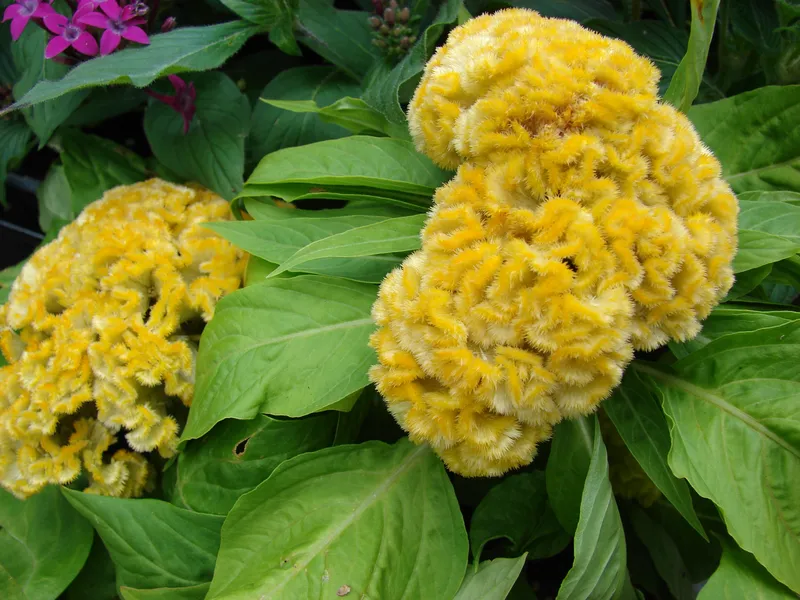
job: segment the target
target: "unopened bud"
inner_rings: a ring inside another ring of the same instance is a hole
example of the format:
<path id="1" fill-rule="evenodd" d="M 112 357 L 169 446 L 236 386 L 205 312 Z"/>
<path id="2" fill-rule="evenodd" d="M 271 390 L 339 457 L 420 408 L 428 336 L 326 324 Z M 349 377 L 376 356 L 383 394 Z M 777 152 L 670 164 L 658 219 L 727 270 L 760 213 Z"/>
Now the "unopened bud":
<path id="1" fill-rule="evenodd" d="M 171 31 L 177 26 L 177 21 L 175 17 L 170 16 L 162 22 L 161 31 L 164 33 Z"/>
<path id="2" fill-rule="evenodd" d="M 382 0 L 372 0 L 373 7 L 377 15 L 378 14 L 382 14 L 384 9 L 383 2 Z"/>
<path id="3" fill-rule="evenodd" d="M 149 7 L 144 0 L 137 0 L 131 3 L 131 12 L 137 17 L 142 17 L 146 16 L 149 12 Z"/>
<path id="4" fill-rule="evenodd" d="M 417 37 L 415 36 L 410 36 L 409 38 L 409 42 L 412 46 L 417 40 Z"/>
<path id="5" fill-rule="evenodd" d="M 369 23 L 371 28 L 375 30 L 378 30 L 382 24 L 382 22 L 380 18 L 376 16 L 371 16 L 368 20 Z"/>
<path id="6" fill-rule="evenodd" d="M 396 0 L 391 0 L 390 3 L 390 7 L 394 10 L 396 11 L 399 7 L 399 6 Z"/>
<path id="7" fill-rule="evenodd" d="M 408 7 L 404 7 L 397 15 L 398 20 L 403 24 L 407 23 L 410 18 L 410 10 Z"/>
<path id="8" fill-rule="evenodd" d="M 395 13 L 394 9 L 390 8 L 386 8 L 383 13 L 383 17 L 385 22 L 390 26 L 394 25 L 395 21 Z"/>
<path id="9" fill-rule="evenodd" d="M 407 50 L 411 45 L 410 39 L 408 37 L 404 37 L 400 39 L 399 44 L 402 49 Z"/>
<path id="10" fill-rule="evenodd" d="M 385 24 L 382 24 L 379 30 L 381 35 L 386 36 L 388 36 L 390 31 L 389 27 Z"/>
<path id="11" fill-rule="evenodd" d="M 385 40 L 379 39 L 375 39 L 371 41 L 375 46 L 379 48 L 384 49 L 388 46 Z"/>

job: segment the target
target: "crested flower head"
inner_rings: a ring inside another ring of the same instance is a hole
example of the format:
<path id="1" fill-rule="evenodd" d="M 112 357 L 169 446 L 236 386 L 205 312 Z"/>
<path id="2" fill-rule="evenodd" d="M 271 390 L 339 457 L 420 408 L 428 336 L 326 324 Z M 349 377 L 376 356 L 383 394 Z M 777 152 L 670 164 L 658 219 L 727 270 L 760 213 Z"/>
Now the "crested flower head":
<path id="1" fill-rule="evenodd" d="M 536 446 L 560 419 L 591 413 L 617 384 L 634 351 L 694 337 L 706 316 L 733 284 L 731 262 L 736 249 L 737 201 L 720 176 L 719 163 L 702 144 L 687 118 L 657 98 L 658 70 L 623 43 L 588 31 L 571 21 L 544 18 L 532 11 L 512 9 L 477 18 L 454 30 L 428 64 L 409 109 L 409 125 L 418 148 L 444 167 L 459 167 L 455 179 L 438 191 L 420 250 L 384 280 L 373 312 L 379 327 L 372 340 L 380 362 L 371 375 L 396 418 L 415 441 L 431 443 L 452 470 L 465 475 L 495 475 L 532 461 Z"/>
<path id="2" fill-rule="evenodd" d="M 0 369 L 0 484 L 19 496 L 28 496 L 50 483 L 68 483 L 84 472 L 89 481 L 87 491 L 115 496 L 141 495 L 150 470 L 145 454 L 156 451 L 165 458 L 175 452 L 179 426 L 175 416 L 192 400 L 197 337 L 202 324 L 211 318 L 218 298 L 240 287 L 245 261 L 243 254 L 200 224 L 229 218 L 228 203 L 209 192 L 152 180 L 108 191 L 102 199 L 88 206 L 76 221 L 62 229 L 57 239 L 34 253 L 14 283 L 7 303 L 0 310 L 0 344 L 8 365 Z"/>

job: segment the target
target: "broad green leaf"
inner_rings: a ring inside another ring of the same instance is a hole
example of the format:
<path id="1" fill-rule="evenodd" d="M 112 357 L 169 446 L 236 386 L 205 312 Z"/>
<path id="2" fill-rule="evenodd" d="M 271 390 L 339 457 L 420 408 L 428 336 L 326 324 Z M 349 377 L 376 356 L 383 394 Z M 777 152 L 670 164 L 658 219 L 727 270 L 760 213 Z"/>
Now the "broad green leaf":
<path id="1" fill-rule="evenodd" d="M 298 0 L 220 0 L 224 5 L 241 17 L 259 25 L 270 32 L 270 40 L 287 53 L 292 54 L 300 54 L 292 32 L 294 18 L 298 8 Z"/>
<path id="2" fill-rule="evenodd" d="M 738 299 L 746 295 L 755 289 L 769 276 L 773 269 L 774 264 L 767 264 L 757 268 L 742 272 L 736 274 L 735 280 L 733 286 L 723 300 L 723 302 L 730 302 Z"/>
<path id="3" fill-rule="evenodd" d="M 248 186 L 287 184 L 300 184 L 308 189 L 321 186 L 347 186 L 430 196 L 439 186 L 450 178 L 452 174 L 439 169 L 426 157 L 415 150 L 411 142 L 389 138 L 379 138 L 367 136 L 352 136 L 339 139 L 323 141 L 295 148 L 286 148 L 268 155 L 262 159 L 247 181 Z"/>
<path id="4" fill-rule="evenodd" d="M 725 542 L 720 566 L 703 587 L 698 596 L 698 600 L 739 600 L 745 598 L 749 600 L 793 600 L 798 597 L 778 582 L 748 553 L 732 544 Z"/>
<path id="5" fill-rule="evenodd" d="M 326 123 L 313 114 L 293 114 L 264 102 L 257 102 L 254 107 L 252 117 L 248 151 L 251 163 L 256 163 L 263 157 L 279 149 L 307 144 L 328 139 L 338 138 L 347 135 L 347 130 L 337 125 Z M 334 68 L 323 66 L 312 66 L 288 69 L 280 73 L 268 83 L 259 96 L 268 100 L 293 101 L 313 101 L 325 105 L 332 103 L 343 97 L 360 93 L 358 84 Z"/>
<path id="6" fill-rule="evenodd" d="M 649 517 L 647 513 L 632 502 L 630 506 L 630 516 L 634 531 L 646 548 L 660 577 L 665 581 L 672 596 L 677 600 L 694 600 L 695 596 L 692 589 L 692 582 L 686 565 L 679 549 L 667 531 L 657 522 Z"/>
<path id="7" fill-rule="evenodd" d="M 399 258 L 394 253 L 408 252 L 419 248 L 421 244 L 420 231 L 427 219 L 427 215 L 413 215 L 411 216 L 388 219 L 347 230 L 316 241 L 300 249 L 271 273 L 270 278 L 286 271 L 304 270 L 303 265 L 312 264 L 323 259 L 371 257 L 373 261 L 380 258 L 377 255 L 384 255 L 384 269 L 376 268 L 375 276 L 383 269 L 383 276 L 400 263 Z M 335 275 L 346 276 L 336 269 L 329 269 L 328 273 Z M 375 280 L 364 277 L 365 282 Z"/>
<path id="8" fill-rule="evenodd" d="M 740 229 L 759 231 L 781 236 L 794 242 L 800 244 L 800 206 L 796 206 L 788 202 L 761 199 L 753 201 L 739 200 L 740 209 L 738 221 Z"/>
<path id="9" fill-rule="evenodd" d="M 175 484 L 169 499 L 173 504 L 197 512 L 226 515 L 241 495 L 252 490 L 269 476 L 281 462 L 300 454 L 332 446 L 337 425 L 337 413 L 326 412 L 301 419 L 279 420 L 262 415 L 247 421 L 231 419 L 218 424 L 206 439 L 190 442 L 172 467 L 177 471 Z"/>
<path id="10" fill-rule="evenodd" d="M 738 233 L 739 243 L 738 251 L 734 259 L 733 268 L 735 273 L 749 271 L 791 257 L 800 252 L 800 242 L 781 236 L 759 231 L 744 229 L 740 229 Z"/>
<path id="11" fill-rule="evenodd" d="M 521 7 L 530 8 L 547 17 L 572 19 L 580 22 L 584 22 L 590 19 L 597 18 L 612 19 L 616 18 L 616 13 L 614 8 L 608 0 L 517 0 L 509 4 Z"/>
<path id="12" fill-rule="evenodd" d="M 153 100 L 146 110 L 144 121 L 145 132 L 154 154 L 158 160 L 179 175 L 188 180 L 196 181 L 227 199 L 231 199 L 242 189 L 244 170 L 244 147 L 250 123 L 250 104 L 231 79 L 219 72 L 196 74 L 186 79 L 194 82 L 197 91 L 196 112 L 187 135 L 183 133 L 183 120 L 177 112 L 163 103 Z"/>
<path id="13" fill-rule="evenodd" d="M 648 386 L 644 384 L 636 372 L 628 370 L 622 383 L 602 406 L 631 453 L 651 480 L 689 523 L 702 537 L 707 537 L 694 510 L 689 489 L 686 481 L 676 478 L 668 467 L 668 455 L 670 448 L 669 428 L 658 398 Z"/>
<path id="14" fill-rule="evenodd" d="M 357 187 L 333 185 L 313 186 L 306 183 L 278 183 L 280 184 L 257 185 L 246 184 L 242 192 L 233 203 L 234 209 L 246 198 L 263 198 L 267 201 L 272 201 L 277 198 L 287 202 L 295 203 L 308 200 L 343 201 L 351 204 L 355 202 L 388 205 L 406 209 L 411 214 L 420 214 L 429 210 L 432 200 L 433 192 L 427 192 L 423 194 L 393 191 L 372 187 Z"/>
<path id="15" fill-rule="evenodd" d="M 36 191 L 36 196 L 38 201 L 39 227 L 44 232 L 49 231 L 54 224 L 71 221 L 75 217 L 72 206 L 72 193 L 62 165 L 53 163 L 41 184 Z"/>
<path id="16" fill-rule="evenodd" d="M 489 541 L 504 538 L 512 543 L 504 552 L 505 556 L 517 556 L 524 552 L 530 555 L 531 560 L 553 556 L 565 548 L 571 538 L 561 526 L 548 502 L 544 471 L 535 471 L 509 476 L 489 491 L 475 510 L 470 525 L 470 543 L 474 561 L 479 562 L 484 547 Z"/>
<path id="17" fill-rule="evenodd" d="M 260 283 L 264 283 L 267 277 L 278 265 L 251 255 L 248 260 L 244 278 L 244 287 Z M 287 273 L 287 277 L 292 275 Z"/>
<path id="18" fill-rule="evenodd" d="M 724 176 L 736 192 L 763 190 L 789 190 L 800 193 L 800 129 L 795 126 L 800 118 L 800 85 L 764 87 L 716 102 L 693 107 L 688 113 L 703 140 L 715 154 L 722 164 Z"/>
<path id="19" fill-rule="evenodd" d="M 593 432 L 590 420 L 584 418 L 564 420 L 554 428 L 550 453 L 546 469 L 546 487 L 550 505 L 555 513 L 558 520 L 568 533 L 574 533 L 577 528 L 580 515 L 581 497 L 591 460 L 594 445 Z"/>
<path id="20" fill-rule="evenodd" d="M 145 179 L 147 171 L 143 160 L 139 156 L 107 139 L 96 136 L 84 134 L 78 131 L 69 131 L 62 136 L 62 158 L 64 173 L 69 184 L 72 199 L 71 218 L 77 216 L 84 207 L 101 197 L 108 190 L 117 186 L 135 183 Z"/>
<path id="21" fill-rule="evenodd" d="M 24 158 L 31 146 L 32 131 L 25 122 L 18 118 L 0 118 L 0 205 L 6 206 L 6 189 L 5 182 L 9 169 L 14 167 Z"/>
<path id="22" fill-rule="evenodd" d="M 317 114 L 324 122 L 340 126 L 355 134 L 362 134 L 395 137 L 397 138 L 408 137 L 408 131 L 405 125 L 399 126 L 387 120 L 386 117 L 370 106 L 360 98 L 344 97 L 329 105 L 320 107 L 314 100 L 277 100 L 263 99 L 267 104 L 283 110 L 301 114 Z"/>
<path id="23" fill-rule="evenodd" d="M 781 311 L 752 310 L 745 308 L 734 308 L 724 305 L 714 309 L 710 315 L 703 323 L 703 330 L 694 338 L 682 343 L 672 342 L 669 346 L 678 359 L 684 358 L 690 354 L 699 350 L 715 340 L 728 335 L 774 327 L 795 321 L 800 320 L 800 312 Z"/>
<path id="24" fill-rule="evenodd" d="M 295 30 L 297 40 L 359 82 L 367 73 L 380 55 L 377 49 L 372 43 L 371 31 L 367 20 L 371 14 L 364 11 L 352 11 L 335 9 L 331 0 L 299 0 Z"/>
<path id="25" fill-rule="evenodd" d="M 362 97 L 365 102 L 381 113 L 391 122 L 401 125 L 405 124 L 405 115 L 400 104 L 408 101 L 429 57 L 432 53 L 438 40 L 446 26 L 455 23 L 463 5 L 462 0 L 445 0 L 441 5 L 433 22 L 426 27 L 420 38 L 405 57 L 390 70 L 377 71 L 370 80 Z"/>
<path id="26" fill-rule="evenodd" d="M 291 278 L 275 279 L 237 291 L 223 298 L 216 307 L 215 316 L 203 332 L 198 358 L 196 391 L 182 439 L 189 440 L 202 436 L 218 422 L 227 418 L 250 419 L 261 413 L 298 417 L 325 409 L 368 384 L 367 371 L 375 359 L 367 343 L 374 328 L 369 312 L 377 294 L 377 287 L 334 278 L 314 276 L 301 276 Z"/>
<path id="27" fill-rule="evenodd" d="M 21 37 L 12 46 L 13 57 L 20 75 L 13 88 L 14 98 L 18 101 L 35 86 L 48 85 L 50 80 L 58 79 L 70 71 L 69 67 L 46 59 L 44 55 L 49 36 L 43 29 L 36 27 L 27 27 Z M 24 110 L 23 114 L 28 124 L 38 137 L 40 146 L 44 146 L 58 126 L 62 124 L 82 102 L 89 93 L 82 91 Z"/>
<path id="28" fill-rule="evenodd" d="M 759 190 L 740 192 L 737 195 L 740 202 L 745 201 L 749 202 L 762 200 L 772 202 L 778 201 L 783 202 L 790 203 L 796 206 L 800 206 L 800 192 L 796 192 L 785 190 L 773 190 L 769 191 Z"/>
<path id="29" fill-rule="evenodd" d="M 193 586 L 173 588 L 137 589 L 129 587 L 121 587 L 120 592 L 123 600 L 204 600 L 208 592 L 210 586 L 209 582 Z"/>
<path id="30" fill-rule="evenodd" d="M 764 2 L 760 0 L 737 0 L 730 3 L 730 20 L 733 31 L 754 46 L 763 54 L 771 54 L 778 53 L 780 49 L 780 36 L 777 30 L 780 25 L 775 7 L 775 2 Z"/>
<path id="31" fill-rule="evenodd" d="M 12 46 L 13 42 L 11 38 L 10 27 L 4 27 L 0 29 L 0 84 L 10 88 L 17 80 L 19 76 L 18 70 L 13 60 Z M 1 4 L 5 6 L 5 3 L 0 3 Z"/>
<path id="32" fill-rule="evenodd" d="M 641 363 L 634 363 L 635 370 L 650 377 L 663 395 L 664 408 L 671 423 L 672 448 L 669 457 L 670 467 L 677 476 L 686 478 L 696 491 L 719 506 L 729 532 L 742 548 L 752 553 L 780 581 L 796 590 L 800 590 L 800 517 L 800 488 L 796 485 L 800 472 L 800 374 L 797 366 L 800 355 L 800 320 L 783 325 L 723 336 L 674 364 L 671 372 Z"/>
<path id="33" fill-rule="evenodd" d="M 377 442 L 335 447 L 301 455 L 282 464 L 267 481 L 238 500 L 223 526 L 223 540 L 208 600 L 264 598 L 333 598 L 337 597 L 436 600 L 454 597 L 466 570 L 468 545 L 462 517 L 456 498 L 442 463 L 427 446 L 415 446 L 405 439 L 392 446 Z"/>
<path id="34" fill-rule="evenodd" d="M 122 499 L 83 493 L 64 488 L 63 492 L 68 501 L 92 524 L 104 543 L 116 565 L 117 581 L 120 586 L 145 589 L 168 587 L 188 587 L 207 583 L 211 578 L 218 548 L 223 517 L 192 512 L 155 499 Z"/>
<path id="35" fill-rule="evenodd" d="M 105 88 L 95 88 L 91 89 L 88 97 L 69 117 L 64 123 L 65 126 L 80 127 L 96 125 L 107 120 L 133 111 L 146 103 L 148 97 L 143 91 L 127 86 L 117 86 Z"/>
<path id="36" fill-rule="evenodd" d="M 91 527 L 64 499 L 57 486 L 49 486 L 22 502 L 3 489 L 0 489 L 0 596 L 5 600 L 56 600 L 83 567 L 91 548 L 93 535 Z"/>
<path id="37" fill-rule="evenodd" d="M 340 258 L 342 252 L 335 252 L 334 257 L 326 257 L 299 262 L 290 268 L 283 268 L 286 262 L 305 248 L 324 240 L 332 240 L 345 232 L 386 221 L 386 217 L 363 215 L 337 217 L 285 219 L 272 221 L 235 221 L 207 224 L 211 229 L 249 253 L 272 263 L 282 264 L 274 271 L 272 277 L 288 271 L 337 276 L 368 283 L 380 283 L 387 273 L 399 265 L 403 259 L 401 255 L 385 253 L 377 256 L 363 256 L 357 255 L 353 258 Z M 275 207 L 279 211 L 299 213 Z M 419 228 L 415 235 L 419 237 Z M 396 219 L 390 219 L 390 224 Z"/>
<path id="38" fill-rule="evenodd" d="M 64 600 L 116 600 L 117 592 L 115 566 L 99 535 L 95 535 L 89 555 L 81 571 L 70 584 L 63 594 Z"/>
<path id="39" fill-rule="evenodd" d="M 0 113 L 23 108 L 57 98 L 69 92 L 84 88 L 127 83 L 140 87 L 145 87 L 163 75 L 188 71 L 203 71 L 217 68 L 241 48 L 250 37 L 259 31 L 259 27 L 244 21 L 235 21 L 204 27 L 180 27 L 171 32 L 152 36 L 150 45 L 126 49 L 81 63 L 73 68 L 59 80 L 40 82 L 14 104 Z"/>
<path id="40" fill-rule="evenodd" d="M 582 421 L 594 429 L 591 459 L 580 502 L 580 515 L 575 535 L 575 556 L 573 565 L 562 582 L 557 596 L 557 600 L 577 600 L 636 599 L 635 593 L 629 581 L 626 565 L 626 544 L 621 520 L 609 480 L 607 454 L 596 416 Z"/>
<path id="41" fill-rule="evenodd" d="M 505 600 L 515 583 L 525 564 L 527 555 L 523 554 L 517 558 L 499 558 L 481 563 L 476 570 L 468 569 L 460 588 L 453 600 Z"/>
<path id="42" fill-rule="evenodd" d="M 687 51 L 673 75 L 669 87 L 664 95 L 664 100 L 670 103 L 683 112 L 687 112 L 698 95 L 705 70 L 709 50 L 712 41 L 720 0 L 691 0 L 691 27 Z"/>
<path id="43" fill-rule="evenodd" d="M 362 201 L 350 202 L 346 207 L 335 209 L 307 210 L 296 205 L 288 206 L 278 206 L 272 201 L 262 201 L 255 198 L 245 198 L 244 203 L 247 213 L 256 220 L 267 220 L 272 221 L 298 219 L 324 219 L 357 215 L 365 215 L 389 218 L 393 217 L 408 216 L 419 212 L 404 207 L 382 202 Z"/>

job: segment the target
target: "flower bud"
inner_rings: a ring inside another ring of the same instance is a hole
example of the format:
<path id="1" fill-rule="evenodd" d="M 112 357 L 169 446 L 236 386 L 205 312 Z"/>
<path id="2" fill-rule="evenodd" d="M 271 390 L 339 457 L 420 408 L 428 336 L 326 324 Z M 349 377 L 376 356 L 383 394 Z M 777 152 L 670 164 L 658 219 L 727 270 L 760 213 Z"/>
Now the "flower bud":
<path id="1" fill-rule="evenodd" d="M 382 36 L 388 36 L 390 31 L 389 27 L 385 24 L 384 24 L 380 27 L 379 31 Z"/>
<path id="2" fill-rule="evenodd" d="M 164 33 L 171 31 L 177 26 L 177 21 L 175 17 L 170 16 L 164 21 L 161 27 L 161 31 Z"/>
<path id="3" fill-rule="evenodd" d="M 379 17 L 372 15 L 368 20 L 370 26 L 373 30 L 377 30 L 381 27 L 382 23 L 381 19 Z"/>
<path id="4" fill-rule="evenodd" d="M 390 8 L 386 8 L 383 13 L 383 17 L 385 22 L 390 26 L 394 25 L 395 21 L 395 13 L 394 9 Z"/>
<path id="5" fill-rule="evenodd" d="M 398 20 L 402 23 L 405 24 L 409 21 L 410 17 L 410 10 L 408 7 L 404 7 L 397 15 Z"/>

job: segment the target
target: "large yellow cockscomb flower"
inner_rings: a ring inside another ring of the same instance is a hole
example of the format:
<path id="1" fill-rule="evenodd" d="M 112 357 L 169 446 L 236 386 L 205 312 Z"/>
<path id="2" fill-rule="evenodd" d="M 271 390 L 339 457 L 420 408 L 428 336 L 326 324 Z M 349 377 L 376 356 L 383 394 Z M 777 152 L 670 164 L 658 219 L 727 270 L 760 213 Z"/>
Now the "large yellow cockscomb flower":
<path id="1" fill-rule="evenodd" d="M 652 350 L 671 339 L 686 340 L 699 332 L 701 322 L 731 287 L 738 205 L 721 176 L 718 162 L 702 144 L 687 118 L 656 97 L 657 69 L 622 42 L 608 39 L 569 21 L 544 18 L 532 11 L 512 9 L 477 18 L 454 30 L 429 63 L 409 108 L 409 125 L 418 148 L 444 167 L 458 167 L 456 177 L 437 192 L 421 248 L 383 282 L 374 313 L 379 328 L 372 340 L 380 362 L 371 375 L 397 419 L 415 441 L 431 443 L 452 470 L 465 475 L 495 475 L 531 462 L 537 445 L 560 419 L 591 413 L 617 384 L 635 349 Z"/>
<path id="2" fill-rule="evenodd" d="M 211 318 L 218 298 L 240 287 L 246 260 L 241 252 L 200 224 L 230 218 L 228 203 L 208 191 L 173 185 L 159 179 L 109 190 L 102 199 L 88 206 L 74 223 L 62 228 L 57 239 L 34 253 L 14 283 L 7 303 L 0 310 L 0 347 L 9 364 L 0 370 L 0 485 L 23 498 L 50 483 L 71 483 L 82 471 L 88 479 L 88 492 L 124 497 L 141 495 L 150 470 L 144 453 L 156 451 L 168 458 L 176 450 L 178 423 L 173 415 L 191 403 L 198 334 L 203 323 Z"/>

